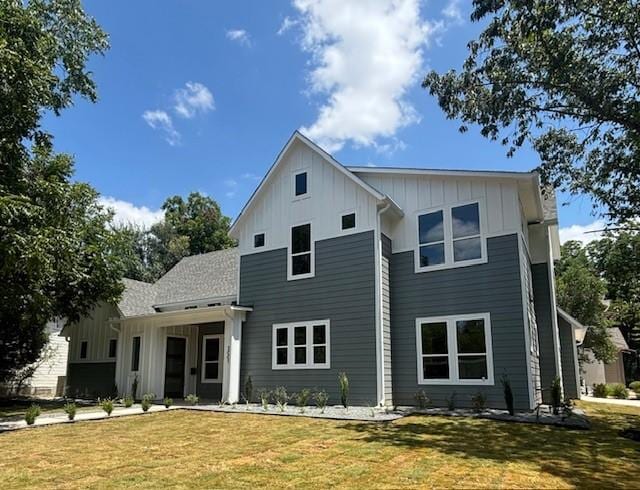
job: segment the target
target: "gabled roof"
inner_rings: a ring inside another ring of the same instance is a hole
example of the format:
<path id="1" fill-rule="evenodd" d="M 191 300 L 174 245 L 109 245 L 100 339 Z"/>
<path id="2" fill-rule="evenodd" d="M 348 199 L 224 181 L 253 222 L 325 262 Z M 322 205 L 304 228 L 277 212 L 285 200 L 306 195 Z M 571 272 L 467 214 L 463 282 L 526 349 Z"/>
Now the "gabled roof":
<path id="1" fill-rule="evenodd" d="M 379 201 L 388 200 L 387 196 L 383 194 L 374 188 L 345 167 L 319 146 L 296 130 L 280 152 L 271 167 L 254 192 L 244 206 L 231 226 L 229 233 L 234 236 L 238 225 L 244 218 L 257 198 L 266 187 L 290 148 L 296 142 L 300 142 L 306 145 L 319 154 L 331 165 L 337 170 L 373 196 Z"/>
<path id="2" fill-rule="evenodd" d="M 630 349 L 620 329 L 616 327 L 612 327 L 607 329 L 608 335 L 612 342 L 619 351 L 626 351 Z"/>
<path id="3" fill-rule="evenodd" d="M 123 317 L 139 316 L 156 313 L 157 308 L 177 303 L 185 303 L 234 297 L 237 292 L 237 282 L 238 248 L 232 248 L 193 256 L 185 257 L 161 278 L 153 284 L 126 278 L 122 280 L 126 288 L 117 306 L 120 313 Z"/>

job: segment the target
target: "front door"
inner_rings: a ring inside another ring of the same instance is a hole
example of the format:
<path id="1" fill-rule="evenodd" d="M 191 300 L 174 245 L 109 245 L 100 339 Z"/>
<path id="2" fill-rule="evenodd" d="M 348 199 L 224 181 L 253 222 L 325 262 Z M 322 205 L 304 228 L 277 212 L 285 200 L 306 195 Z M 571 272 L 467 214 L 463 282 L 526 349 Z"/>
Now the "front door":
<path id="1" fill-rule="evenodd" d="M 178 337 L 167 337 L 166 361 L 165 368 L 165 397 L 180 398 L 184 397 L 184 389 L 186 345 L 186 339 Z"/>

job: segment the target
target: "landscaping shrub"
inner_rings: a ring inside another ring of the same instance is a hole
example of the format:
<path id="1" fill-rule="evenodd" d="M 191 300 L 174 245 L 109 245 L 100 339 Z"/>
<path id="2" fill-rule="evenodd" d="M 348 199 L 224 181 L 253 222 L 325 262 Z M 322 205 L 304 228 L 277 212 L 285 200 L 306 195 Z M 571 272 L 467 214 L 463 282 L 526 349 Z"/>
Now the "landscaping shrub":
<path id="1" fill-rule="evenodd" d="M 510 415 L 514 415 L 514 405 L 513 394 L 509 379 L 507 375 L 503 375 L 501 379 L 501 383 L 503 387 L 503 392 L 507 409 Z"/>
<path id="2" fill-rule="evenodd" d="M 133 406 L 134 400 L 132 396 L 130 395 L 126 395 L 123 399 L 123 403 L 126 408 L 129 408 Z"/>
<path id="3" fill-rule="evenodd" d="M 607 386 L 607 392 L 612 396 L 618 399 L 626 399 L 629 397 L 629 393 L 625 385 L 620 383 L 612 384 Z"/>
<path id="4" fill-rule="evenodd" d="M 329 396 L 325 390 L 318 390 L 314 395 L 314 400 L 316 404 L 316 406 L 320 409 L 321 413 L 324 413 L 327 404 L 329 399 Z"/>
<path id="5" fill-rule="evenodd" d="M 560 377 L 556 376 L 552 381 L 551 390 L 551 398 L 553 413 L 557 415 L 559 413 L 559 409 L 562 403 L 562 390 Z"/>
<path id="6" fill-rule="evenodd" d="M 193 394 L 190 394 L 185 397 L 185 401 L 189 404 L 193 406 L 198 405 L 199 401 L 199 397 L 197 395 Z"/>
<path id="7" fill-rule="evenodd" d="M 267 411 L 268 409 L 269 403 L 271 396 L 271 391 L 264 389 L 260 389 L 258 395 L 260 399 L 263 410 Z"/>
<path id="8" fill-rule="evenodd" d="M 311 390 L 305 388 L 295 395 L 295 397 L 296 403 L 302 413 L 304 412 L 304 408 L 308 405 L 309 400 L 311 397 Z"/>
<path id="9" fill-rule="evenodd" d="M 69 402 L 65 404 L 63 408 L 65 413 L 67 414 L 69 420 L 74 420 L 76 414 L 77 408 L 75 403 L 73 402 Z"/>
<path id="10" fill-rule="evenodd" d="M 448 410 L 452 411 L 456 409 L 456 403 L 457 395 L 455 391 L 451 394 L 451 396 L 447 398 L 445 398 L 447 405 Z"/>
<path id="11" fill-rule="evenodd" d="M 349 383 L 348 378 L 345 372 L 341 372 L 338 376 L 339 389 L 341 398 L 341 402 L 344 408 L 348 408 Z"/>
<path id="12" fill-rule="evenodd" d="M 471 398 L 472 407 L 475 412 L 480 412 L 485 409 L 486 405 L 486 395 L 481 392 L 479 392 L 474 395 Z"/>
<path id="13" fill-rule="evenodd" d="M 640 381 L 634 381 L 629 384 L 629 388 L 635 392 L 635 393 L 640 394 Z"/>
<path id="14" fill-rule="evenodd" d="M 606 398 L 608 395 L 608 390 L 606 384 L 594 384 L 593 387 L 593 396 L 595 397 L 602 398 Z"/>
<path id="15" fill-rule="evenodd" d="M 100 401 L 100 406 L 109 417 L 112 412 L 114 407 L 113 401 L 111 398 L 107 398 Z"/>
<path id="16" fill-rule="evenodd" d="M 173 405 L 173 399 L 171 398 L 165 397 L 163 401 L 165 408 L 168 408 Z"/>
<path id="17" fill-rule="evenodd" d="M 414 394 L 414 398 L 416 402 L 416 404 L 420 409 L 424 409 L 428 407 L 429 406 L 431 401 L 424 390 L 419 390 Z"/>
<path id="18" fill-rule="evenodd" d="M 150 408 L 152 405 L 151 399 L 143 398 L 141 402 L 141 407 L 144 412 L 147 412 Z"/>
<path id="19" fill-rule="evenodd" d="M 41 414 L 41 410 L 38 404 L 33 404 L 26 410 L 24 418 L 27 424 L 29 425 L 33 425 L 37 417 Z"/>
<path id="20" fill-rule="evenodd" d="M 290 398 L 285 387 L 283 386 L 279 386 L 274 390 L 273 395 L 276 405 L 281 412 L 284 411 Z"/>
<path id="21" fill-rule="evenodd" d="M 253 398 L 253 390 L 254 392 L 251 376 L 247 376 L 244 386 L 244 391 L 243 395 L 246 403 L 249 404 Z"/>

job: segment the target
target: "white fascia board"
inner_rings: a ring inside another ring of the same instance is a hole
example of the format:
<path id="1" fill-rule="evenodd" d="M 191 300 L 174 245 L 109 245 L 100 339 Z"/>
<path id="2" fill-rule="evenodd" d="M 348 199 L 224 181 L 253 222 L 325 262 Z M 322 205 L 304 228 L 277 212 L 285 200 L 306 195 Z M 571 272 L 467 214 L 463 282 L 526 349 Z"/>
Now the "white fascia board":
<path id="1" fill-rule="evenodd" d="M 536 172 L 489 171 L 460 170 L 452 169 L 435 169 L 388 167 L 369 167 L 347 166 L 347 170 L 354 173 L 385 174 L 420 175 L 445 176 L 454 177 L 473 177 L 511 179 L 530 180 L 536 175 Z"/>
<path id="2" fill-rule="evenodd" d="M 237 227 L 251 207 L 262 190 L 267 184 L 289 149 L 296 141 L 300 141 L 321 155 L 328 162 L 336 168 L 340 172 L 375 197 L 379 201 L 383 200 L 386 196 L 375 189 L 357 176 L 336 160 L 328 153 L 308 138 L 296 130 L 279 153 L 269 170 L 240 212 L 230 227 L 229 234 L 234 238 L 238 239 L 237 231 Z"/>
<path id="3" fill-rule="evenodd" d="M 177 302 L 173 302 L 160 304 L 151 305 L 155 308 L 163 309 L 164 308 L 177 308 L 186 306 L 229 301 L 229 303 L 235 299 L 237 295 L 233 295 L 216 297 L 210 297 L 195 299 L 186 300 Z"/>

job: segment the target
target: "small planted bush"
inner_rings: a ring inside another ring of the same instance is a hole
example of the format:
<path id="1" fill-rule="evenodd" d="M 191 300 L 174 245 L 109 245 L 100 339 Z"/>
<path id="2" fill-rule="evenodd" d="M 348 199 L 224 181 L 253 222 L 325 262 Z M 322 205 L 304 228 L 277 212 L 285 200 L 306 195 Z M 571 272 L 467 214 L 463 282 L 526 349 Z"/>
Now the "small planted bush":
<path id="1" fill-rule="evenodd" d="M 553 413 L 557 415 L 559 413 L 559 409 L 562 403 L 562 395 L 561 380 L 557 375 L 553 380 L 551 387 L 551 398 Z"/>
<path id="2" fill-rule="evenodd" d="M 316 406 L 320 409 L 321 413 L 324 413 L 326 407 L 329 399 L 329 397 L 326 391 L 324 390 L 318 390 L 314 395 L 314 400 L 316 404 Z"/>
<path id="3" fill-rule="evenodd" d="M 33 404 L 26 410 L 24 418 L 27 424 L 28 425 L 32 425 L 34 424 L 37 417 L 40 416 L 41 412 L 39 405 L 35 404 Z"/>
<path id="4" fill-rule="evenodd" d="M 615 398 L 620 399 L 627 399 L 629 396 L 629 392 L 625 386 L 626 385 L 619 383 L 614 384 L 607 385 L 607 390 L 609 394 Z"/>
<path id="5" fill-rule="evenodd" d="M 640 394 L 640 381 L 634 381 L 629 384 L 629 388 L 635 392 L 635 393 Z"/>
<path id="6" fill-rule="evenodd" d="M 109 416 L 110 416 L 113 410 L 114 406 L 113 400 L 111 398 L 107 398 L 100 401 L 100 405 L 104 412 Z"/>
<path id="7" fill-rule="evenodd" d="M 199 397 L 197 395 L 193 394 L 190 394 L 185 397 L 185 401 L 189 404 L 193 406 L 198 405 L 199 401 Z"/>
<path id="8" fill-rule="evenodd" d="M 300 413 L 304 413 L 305 408 L 308 404 L 311 397 L 311 390 L 305 388 L 295 395 L 295 400 L 297 405 L 300 409 Z"/>
<path id="9" fill-rule="evenodd" d="M 168 408 L 172 406 L 173 404 L 173 399 L 168 397 L 165 397 L 163 401 L 165 408 Z"/>
<path id="10" fill-rule="evenodd" d="M 452 411 L 456 409 L 457 395 L 455 391 L 450 395 L 452 396 L 445 398 L 447 405 L 448 411 Z"/>
<path id="11" fill-rule="evenodd" d="M 68 418 L 68 420 L 74 420 L 77 410 L 76 404 L 73 402 L 69 402 L 64 405 L 63 409 L 66 414 L 67 414 Z"/>
<path id="12" fill-rule="evenodd" d="M 431 402 L 429 398 L 424 390 L 419 390 L 414 394 L 414 398 L 417 406 L 421 409 L 425 409 L 429 406 Z"/>
<path id="13" fill-rule="evenodd" d="M 485 409 L 486 405 L 486 395 L 481 392 L 477 393 L 471 397 L 471 401 L 472 407 L 475 412 L 480 412 Z"/>
<path id="14" fill-rule="evenodd" d="M 501 379 L 501 383 L 503 387 L 503 392 L 508 412 L 510 415 L 514 415 L 515 411 L 514 410 L 514 404 L 513 393 L 510 382 L 508 376 L 503 375 Z"/>
<path id="15" fill-rule="evenodd" d="M 263 410 L 267 411 L 268 409 L 271 396 L 271 391 L 270 391 L 266 389 L 260 389 L 258 395 L 260 399 Z"/>
<path id="16" fill-rule="evenodd" d="M 341 372 L 338 376 L 339 392 L 340 392 L 341 402 L 345 409 L 348 408 L 349 384 L 349 380 L 345 372 Z"/>
<path id="17" fill-rule="evenodd" d="M 130 395 L 125 395 L 125 396 L 122 401 L 125 407 L 128 408 L 132 407 L 134 400 L 132 396 Z"/>
<path id="18" fill-rule="evenodd" d="M 608 395 L 607 385 L 602 383 L 600 384 L 594 384 L 593 387 L 593 396 L 595 397 L 602 398 L 606 398 Z"/>
<path id="19" fill-rule="evenodd" d="M 151 399 L 143 398 L 141 402 L 141 407 L 144 412 L 147 412 L 150 408 L 152 405 Z"/>
<path id="20" fill-rule="evenodd" d="M 285 387 L 283 386 L 279 386 L 274 390 L 273 394 L 274 400 L 278 409 L 282 412 L 284 411 L 290 398 Z"/>

